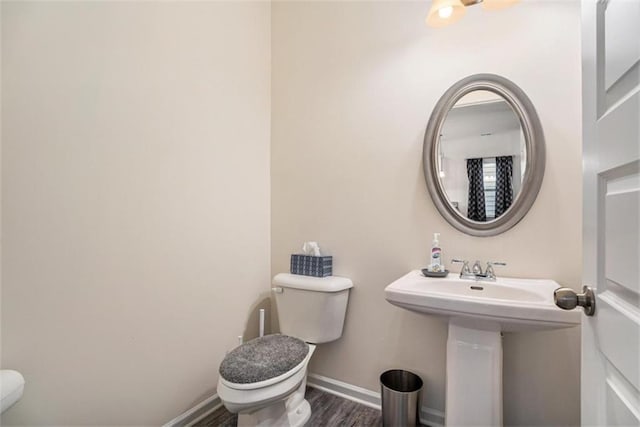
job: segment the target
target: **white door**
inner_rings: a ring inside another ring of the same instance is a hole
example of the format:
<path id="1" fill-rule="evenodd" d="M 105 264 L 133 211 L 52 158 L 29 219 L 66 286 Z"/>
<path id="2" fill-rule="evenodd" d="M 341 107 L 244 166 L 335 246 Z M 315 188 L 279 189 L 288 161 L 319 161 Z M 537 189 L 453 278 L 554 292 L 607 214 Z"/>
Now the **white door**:
<path id="1" fill-rule="evenodd" d="M 582 4 L 583 70 L 583 162 L 584 166 L 583 245 L 584 255 L 583 278 L 585 284 L 592 287 L 596 295 L 596 311 L 593 317 L 582 316 L 582 425 L 613 426 L 640 426 L 640 192 L 640 0 L 584 0 Z"/>

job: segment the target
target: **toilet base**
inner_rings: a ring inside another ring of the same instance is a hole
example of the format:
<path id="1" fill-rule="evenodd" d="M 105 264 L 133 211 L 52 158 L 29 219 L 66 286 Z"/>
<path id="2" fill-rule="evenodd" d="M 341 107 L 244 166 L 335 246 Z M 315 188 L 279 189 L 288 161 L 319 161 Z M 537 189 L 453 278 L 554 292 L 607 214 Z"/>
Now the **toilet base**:
<path id="1" fill-rule="evenodd" d="M 238 426 L 281 427 L 302 427 L 311 418 L 311 406 L 305 398 L 307 378 L 306 367 L 303 379 L 293 393 L 285 399 L 274 402 L 266 406 L 248 412 L 242 411 L 238 413 Z"/>
<path id="2" fill-rule="evenodd" d="M 273 426 L 301 427 L 310 419 L 311 413 L 311 407 L 307 400 L 303 400 L 294 408 L 287 408 L 286 402 L 281 402 L 262 408 L 250 413 L 238 413 L 238 426 L 264 426 L 262 427 Z"/>
<path id="3" fill-rule="evenodd" d="M 304 378 L 298 387 L 288 398 L 270 404 L 270 405 L 248 412 L 242 412 L 238 413 L 238 427 L 247 426 L 259 426 L 263 427 L 274 426 L 301 427 L 310 419 L 311 413 L 311 406 L 305 398 L 307 377 L 305 372 Z"/>

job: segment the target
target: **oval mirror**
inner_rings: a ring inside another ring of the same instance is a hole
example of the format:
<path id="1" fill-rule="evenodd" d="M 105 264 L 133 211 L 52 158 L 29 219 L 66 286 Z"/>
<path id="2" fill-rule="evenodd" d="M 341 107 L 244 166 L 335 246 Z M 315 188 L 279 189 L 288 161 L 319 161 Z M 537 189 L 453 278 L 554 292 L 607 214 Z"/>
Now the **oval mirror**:
<path id="1" fill-rule="evenodd" d="M 545 143 L 541 125 L 533 104 L 522 90 L 512 82 L 500 76 L 489 74 L 478 74 L 466 78 L 453 85 L 438 101 L 429 120 L 425 136 L 423 152 L 425 178 L 429 192 L 436 206 L 445 219 L 457 229 L 473 236 L 489 236 L 503 233 L 519 222 L 526 214 L 534 202 L 541 186 L 545 167 Z"/>

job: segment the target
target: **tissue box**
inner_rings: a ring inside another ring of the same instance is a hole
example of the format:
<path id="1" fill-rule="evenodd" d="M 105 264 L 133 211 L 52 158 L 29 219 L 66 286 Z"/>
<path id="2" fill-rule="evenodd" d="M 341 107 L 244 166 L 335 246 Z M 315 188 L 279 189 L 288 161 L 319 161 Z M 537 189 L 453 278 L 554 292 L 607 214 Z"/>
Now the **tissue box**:
<path id="1" fill-rule="evenodd" d="M 290 272 L 294 274 L 318 277 L 332 276 L 332 256 L 313 256 L 301 254 L 291 254 L 291 263 Z"/>

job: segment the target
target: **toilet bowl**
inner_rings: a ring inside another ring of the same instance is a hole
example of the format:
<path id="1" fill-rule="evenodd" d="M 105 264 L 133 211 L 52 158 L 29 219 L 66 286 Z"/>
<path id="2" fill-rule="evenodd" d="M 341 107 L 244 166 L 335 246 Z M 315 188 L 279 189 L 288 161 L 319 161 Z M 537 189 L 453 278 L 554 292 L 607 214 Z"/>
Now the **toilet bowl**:
<path id="1" fill-rule="evenodd" d="M 311 417 L 311 407 L 305 399 L 307 372 L 308 365 L 317 345 L 338 339 L 342 334 L 349 290 L 353 285 L 349 279 L 333 276 L 321 278 L 278 273 L 273 280 L 273 290 L 282 334 L 270 335 L 252 340 L 236 348 L 227 355 L 221 364 L 217 392 L 224 406 L 232 413 L 238 413 L 238 426 L 287 426 L 296 427 L 304 425 Z"/>
<path id="2" fill-rule="evenodd" d="M 239 414 L 238 425 L 274 425 L 302 426 L 310 418 L 311 412 L 310 407 L 304 399 L 308 363 L 315 349 L 315 345 L 309 345 L 307 354 L 303 361 L 285 373 L 269 379 L 252 383 L 236 383 L 225 380 L 221 375 L 217 389 L 218 395 L 230 412 Z"/>
<path id="3" fill-rule="evenodd" d="M 23 394 L 25 382 L 24 377 L 18 371 L 12 370 L 4 370 L 0 370 L 0 392 L 1 396 L 0 405 L 0 413 L 3 413 L 18 401 L 20 400 Z"/>

